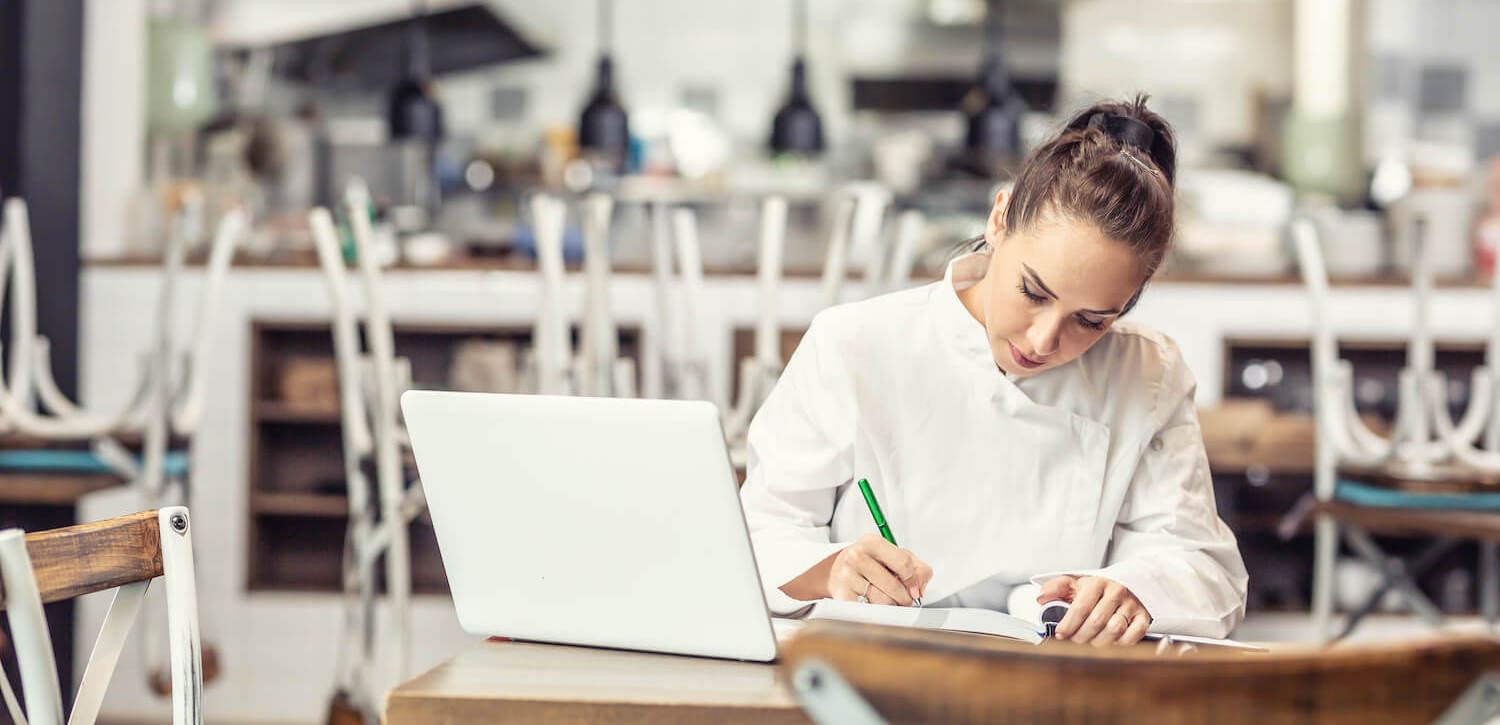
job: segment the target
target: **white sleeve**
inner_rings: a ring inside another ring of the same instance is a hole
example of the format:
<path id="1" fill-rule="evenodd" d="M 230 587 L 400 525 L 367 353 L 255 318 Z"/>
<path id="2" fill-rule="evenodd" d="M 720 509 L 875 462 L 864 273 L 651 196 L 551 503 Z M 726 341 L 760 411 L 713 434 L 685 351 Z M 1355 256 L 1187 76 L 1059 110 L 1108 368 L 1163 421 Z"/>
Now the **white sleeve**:
<path id="1" fill-rule="evenodd" d="M 1049 573 L 1032 578 L 1037 585 L 1060 573 L 1108 578 L 1127 587 L 1143 604 L 1154 620 L 1149 631 L 1224 638 L 1243 619 L 1248 578 L 1234 535 L 1217 514 L 1210 472 L 1194 403 L 1192 377 L 1179 357 L 1169 363 L 1158 403 L 1168 414 L 1156 417 L 1156 430 L 1144 447 L 1117 520 L 1105 567 L 1095 570 Z"/>
<path id="2" fill-rule="evenodd" d="M 840 487 L 850 482 L 853 469 L 854 412 L 853 385 L 845 372 L 836 340 L 830 338 L 826 313 L 815 318 L 769 396 L 754 417 L 748 431 L 748 469 L 741 497 L 762 581 L 771 610 L 781 613 L 800 606 L 778 588 L 849 543 L 830 541 L 830 523 Z"/>

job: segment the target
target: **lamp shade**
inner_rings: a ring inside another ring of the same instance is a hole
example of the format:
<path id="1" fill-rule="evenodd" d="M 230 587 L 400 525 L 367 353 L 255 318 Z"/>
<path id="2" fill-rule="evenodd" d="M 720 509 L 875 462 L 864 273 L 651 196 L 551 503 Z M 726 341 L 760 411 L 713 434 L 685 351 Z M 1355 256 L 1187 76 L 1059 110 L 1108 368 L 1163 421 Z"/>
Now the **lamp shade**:
<path id="1" fill-rule="evenodd" d="M 579 144 L 581 149 L 614 160 L 622 169 L 628 152 L 629 138 L 628 118 L 615 93 L 612 81 L 612 59 L 607 55 L 602 55 L 599 60 L 595 88 L 581 115 L 579 123 Z"/>
<path id="2" fill-rule="evenodd" d="M 442 110 L 433 96 L 429 81 L 431 73 L 426 17 L 420 14 L 407 21 L 403 50 L 405 74 L 392 90 L 388 111 L 388 121 L 392 139 L 400 140 L 411 139 L 434 142 L 443 136 Z"/>
<path id="3" fill-rule="evenodd" d="M 1025 104 L 1013 93 L 1001 59 L 997 53 L 986 58 L 979 82 L 963 104 L 968 118 L 965 146 L 970 153 L 980 157 L 1018 156 L 1020 152 L 1020 123 Z"/>
<path id="4" fill-rule="evenodd" d="M 391 137 L 395 139 L 413 139 L 436 141 L 443 136 L 442 108 L 431 97 L 424 82 L 416 77 L 408 77 L 397 85 L 390 98 L 388 119 Z"/>
<path id="5" fill-rule="evenodd" d="M 793 63 L 791 90 L 787 101 L 774 116 L 770 145 L 773 152 L 812 155 L 820 153 L 824 147 L 821 119 L 808 98 L 805 60 L 799 56 Z"/>

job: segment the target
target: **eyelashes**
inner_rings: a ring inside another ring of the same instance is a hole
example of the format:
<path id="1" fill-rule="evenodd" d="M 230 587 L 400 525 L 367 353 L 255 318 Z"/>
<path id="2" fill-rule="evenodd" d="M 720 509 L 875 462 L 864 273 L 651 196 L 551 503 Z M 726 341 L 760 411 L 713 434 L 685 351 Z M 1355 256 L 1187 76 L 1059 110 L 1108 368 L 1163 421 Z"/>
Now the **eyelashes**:
<path id="1" fill-rule="evenodd" d="M 1040 305 L 1044 303 L 1047 298 L 1036 294 L 1031 291 L 1023 280 L 1018 286 L 1018 290 L 1025 296 L 1029 303 L 1033 305 Z"/>
<path id="2" fill-rule="evenodd" d="M 1039 306 L 1047 302 L 1048 298 L 1034 293 L 1029 288 L 1024 279 L 1017 286 L 1018 291 L 1025 297 L 1029 305 L 1034 306 Z M 1078 325 L 1087 330 L 1094 331 L 1103 330 L 1106 324 L 1102 321 L 1092 321 L 1076 315 L 1072 319 Z"/>

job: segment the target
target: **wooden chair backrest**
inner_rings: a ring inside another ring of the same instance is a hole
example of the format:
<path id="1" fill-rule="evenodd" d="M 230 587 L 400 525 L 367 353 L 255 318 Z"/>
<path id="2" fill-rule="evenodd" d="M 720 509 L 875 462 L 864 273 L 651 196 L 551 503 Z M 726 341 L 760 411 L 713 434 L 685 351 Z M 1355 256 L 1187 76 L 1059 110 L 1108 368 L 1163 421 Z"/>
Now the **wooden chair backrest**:
<path id="1" fill-rule="evenodd" d="M 150 510 L 106 520 L 39 532 L 26 535 L 26 544 L 43 602 L 50 603 L 161 576 L 163 567 L 158 511 Z M 4 593 L 0 590 L 0 611 L 6 607 Z"/>
<path id="2" fill-rule="evenodd" d="M 1176 722 L 1251 723 L 1295 721 L 1324 723 L 1433 722 L 1483 673 L 1500 670 L 1500 642 L 1480 637 L 1440 639 L 1363 648 L 1316 649 L 1308 647 L 1259 655 L 1205 648 L 1185 656 L 1156 656 L 1150 647 L 1100 649 L 1060 641 L 1038 646 L 970 635 L 822 621 L 813 623 L 781 646 L 782 677 L 787 678 L 807 658 L 817 658 L 830 665 L 891 722 L 1087 722 L 1142 723 Z"/>

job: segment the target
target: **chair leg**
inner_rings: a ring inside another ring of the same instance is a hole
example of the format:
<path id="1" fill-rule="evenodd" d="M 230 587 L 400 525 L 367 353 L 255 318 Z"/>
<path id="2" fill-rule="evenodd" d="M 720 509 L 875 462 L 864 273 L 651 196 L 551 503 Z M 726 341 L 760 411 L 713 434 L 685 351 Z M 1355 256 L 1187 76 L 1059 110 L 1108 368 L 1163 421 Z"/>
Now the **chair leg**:
<path id="1" fill-rule="evenodd" d="M 46 614 L 42 610 L 42 595 L 36 586 L 36 573 L 31 567 L 31 557 L 26 548 L 26 534 L 18 528 L 0 531 L 0 581 L 5 582 L 6 614 L 10 621 L 10 641 L 15 649 L 15 658 L 21 669 L 21 690 L 26 696 L 27 721 L 36 725 L 63 722 L 63 692 L 57 678 L 57 660 L 52 652 L 52 639 L 46 628 Z"/>
<path id="2" fill-rule="evenodd" d="M 410 546 L 406 519 L 402 518 L 398 501 L 386 508 L 384 525 L 391 527 L 389 543 L 386 552 L 386 586 L 391 605 L 396 648 L 395 652 L 397 675 L 402 681 L 409 676 L 410 644 L 410 606 L 411 572 Z"/>
<path id="3" fill-rule="evenodd" d="M 202 725 L 202 658 L 196 601 L 195 574 L 188 509 L 179 506 L 161 509 L 159 514 L 163 563 L 163 577 L 166 591 L 172 671 L 172 705 L 175 725 Z"/>
<path id="4" fill-rule="evenodd" d="M 1375 609 L 1388 591 L 1400 585 L 1403 579 L 1415 587 L 1410 578 L 1419 576 L 1433 566 L 1440 557 L 1455 547 L 1458 541 L 1450 539 L 1440 539 L 1431 543 L 1408 565 L 1402 563 L 1400 559 L 1382 554 L 1377 560 L 1370 561 L 1382 571 L 1383 579 L 1381 585 L 1369 595 L 1365 603 L 1347 619 L 1341 631 L 1333 640 L 1343 640 L 1355 629 L 1360 621 Z M 1359 546 L 1355 547 L 1363 554 L 1368 550 Z M 1403 588 L 1403 594 L 1410 600 L 1410 595 Z"/>
<path id="5" fill-rule="evenodd" d="M 1318 514 L 1315 523 L 1315 545 L 1312 598 L 1313 626 L 1316 640 L 1320 642 L 1328 642 L 1333 609 L 1334 585 L 1334 568 L 1338 545 L 1338 524 L 1332 517 L 1325 514 Z"/>
<path id="6" fill-rule="evenodd" d="M 1392 588 L 1392 582 L 1386 578 L 1367 598 L 1363 605 L 1349 615 L 1339 633 L 1333 637 L 1331 641 L 1339 641 L 1349 636 L 1363 618 L 1374 611 L 1386 594 Z"/>
<path id="7" fill-rule="evenodd" d="M 1439 539 L 1431 543 L 1413 562 L 1419 569 L 1414 570 L 1406 565 L 1398 558 L 1387 556 L 1374 542 L 1367 532 L 1357 526 L 1345 525 L 1345 538 L 1360 555 L 1380 568 L 1389 583 L 1400 592 L 1415 612 L 1434 628 L 1441 627 L 1443 614 L 1418 587 L 1412 577 L 1434 564 L 1437 560 L 1458 542 L 1451 539 Z"/>
<path id="8" fill-rule="evenodd" d="M 61 725 L 63 721 L 59 679 L 40 594 L 22 530 L 18 529 L 0 530 L 0 577 L 3 581 L 12 642 L 17 656 L 28 721 L 33 725 Z"/>
<path id="9" fill-rule="evenodd" d="M 1496 625 L 1497 617 L 1500 617 L 1500 542 L 1483 540 L 1480 544 L 1480 560 L 1481 612 L 1485 622 L 1492 630 Z"/>

